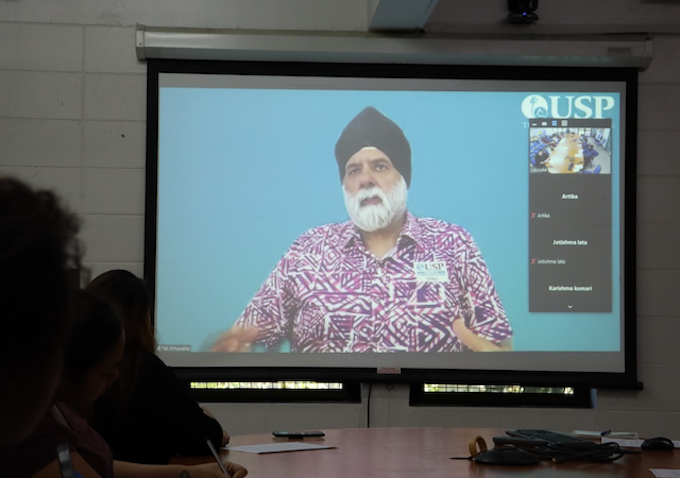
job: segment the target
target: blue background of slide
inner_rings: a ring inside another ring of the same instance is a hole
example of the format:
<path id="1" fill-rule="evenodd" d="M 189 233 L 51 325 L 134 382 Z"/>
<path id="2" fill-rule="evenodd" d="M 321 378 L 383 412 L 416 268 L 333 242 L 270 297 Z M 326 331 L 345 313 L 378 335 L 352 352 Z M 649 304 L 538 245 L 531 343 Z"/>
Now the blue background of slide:
<path id="1" fill-rule="evenodd" d="M 373 105 L 401 126 L 412 146 L 412 178 L 408 202 L 410 211 L 417 216 L 432 217 L 459 224 L 471 232 L 487 262 L 515 334 L 513 349 L 527 351 L 618 351 L 620 342 L 619 239 L 618 198 L 613 206 L 613 309 L 611 313 L 528 313 L 528 124 L 520 105 L 530 92 L 428 92 L 162 88 L 160 93 L 159 182 L 156 316 L 159 344 L 190 344 L 193 350 L 204 349 L 217 334 L 229 328 L 294 239 L 312 226 L 347 220 L 333 147 L 344 126 L 365 106 Z M 613 119 L 613 198 L 619 197 L 619 105 L 606 114 Z"/>

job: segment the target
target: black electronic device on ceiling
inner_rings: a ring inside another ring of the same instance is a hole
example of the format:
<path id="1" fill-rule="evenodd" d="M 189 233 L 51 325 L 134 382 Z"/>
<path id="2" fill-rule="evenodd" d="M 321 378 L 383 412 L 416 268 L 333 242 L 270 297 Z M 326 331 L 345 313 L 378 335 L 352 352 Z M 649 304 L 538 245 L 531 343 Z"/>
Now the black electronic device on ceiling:
<path id="1" fill-rule="evenodd" d="M 510 12 L 508 15 L 508 22 L 511 24 L 534 24 L 539 18 L 535 11 L 538 6 L 538 0 L 508 0 L 508 7 Z"/>

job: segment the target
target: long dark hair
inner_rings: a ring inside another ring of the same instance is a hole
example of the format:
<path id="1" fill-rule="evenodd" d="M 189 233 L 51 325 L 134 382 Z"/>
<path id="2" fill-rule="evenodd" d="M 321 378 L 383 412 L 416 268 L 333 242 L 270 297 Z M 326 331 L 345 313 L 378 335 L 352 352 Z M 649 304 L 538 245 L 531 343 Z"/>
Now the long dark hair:
<path id="1" fill-rule="evenodd" d="M 85 289 L 107 301 L 123 322 L 123 326 L 126 334 L 126 349 L 136 349 L 151 353 L 155 353 L 156 343 L 152 326 L 149 319 L 151 300 L 150 293 L 144 281 L 127 270 L 111 270 L 96 277 Z"/>
<path id="2" fill-rule="evenodd" d="M 119 340 L 123 331 L 121 320 L 107 303 L 103 300 L 86 291 L 81 290 L 77 292 L 73 325 L 67 340 L 64 355 L 64 371 L 73 382 L 78 384 L 89 370 L 98 365 Z"/>
<path id="3" fill-rule="evenodd" d="M 98 406 L 105 407 L 118 416 L 124 412 L 135 389 L 143 361 L 144 354 L 155 354 L 156 344 L 153 328 L 150 321 L 151 296 L 145 282 L 127 270 L 111 270 L 100 275 L 86 286 L 86 290 L 105 300 L 117 314 L 121 318 L 126 336 L 125 350 L 119 367 L 120 377 L 98 400 Z"/>

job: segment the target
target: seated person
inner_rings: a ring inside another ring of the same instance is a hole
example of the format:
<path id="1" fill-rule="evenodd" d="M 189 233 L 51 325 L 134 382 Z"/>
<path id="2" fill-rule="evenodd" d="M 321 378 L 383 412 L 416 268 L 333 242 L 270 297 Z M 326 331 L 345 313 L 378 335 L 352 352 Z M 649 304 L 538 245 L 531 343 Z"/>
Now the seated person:
<path id="1" fill-rule="evenodd" d="M 232 327 L 218 338 L 210 350 L 217 352 L 243 352 L 255 345 L 273 351 L 287 341 L 292 352 L 355 353 L 498 351 L 511 351 L 513 332 L 486 262 L 470 233 L 461 226 L 432 218 L 414 216 L 408 209 L 407 202 L 412 175 L 411 146 L 402 128 L 374 107 L 368 105 L 345 126 L 335 145 L 335 158 L 346 209 L 350 220 L 314 227 L 298 237 L 280 260 Z"/>
<path id="2" fill-rule="evenodd" d="M 90 404 L 109 386 L 118 378 L 118 366 L 124 349 L 125 337 L 120 320 L 106 302 L 86 292 L 80 291 L 75 309 L 75 322 L 67 340 L 64 357 L 64 366 L 55 401 L 41 419 L 37 427 L 28 439 L 20 444 L 0 449 L 0 459 L 2 463 L 2 476 L 17 478 L 57 478 L 62 476 L 57 458 L 57 447 L 65 443 L 69 446 L 75 471 L 85 478 L 175 478 L 189 476 L 193 478 L 225 478 L 217 462 L 191 466 L 183 465 L 146 465 L 113 460 L 110 449 L 102 437 L 96 433 L 78 413 L 76 409 Z M 243 478 L 247 472 L 242 466 L 226 461 L 225 466 L 233 478 Z M 209 454 L 207 444 L 204 453 Z"/>
<path id="3" fill-rule="evenodd" d="M 80 254 L 76 237 L 79 227 L 78 219 L 65 209 L 53 193 L 46 190 L 35 190 L 19 180 L 8 177 L 0 177 L 0 326 L 2 330 L 2 344 L 0 351 L 0 447 L 17 444 L 28 437 L 51 404 L 61 371 L 63 344 L 71 320 L 70 309 L 69 270 L 79 270 Z"/>
<path id="4" fill-rule="evenodd" d="M 548 153 L 544 150 L 546 149 L 541 149 L 541 150 L 537 152 L 535 157 L 537 166 L 538 165 L 543 165 L 548 161 L 549 157 Z"/>
<path id="5" fill-rule="evenodd" d="M 85 289 L 104 299 L 122 319 L 126 337 L 126 345 L 119 368 L 120 377 L 95 403 L 93 409 L 87 413 L 90 423 L 111 447 L 115 459 L 152 464 L 165 464 L 175 455 L 204 455 L 206 451 L 205 439 L 209 438 L 217 449 L 226 444 L 229 438 L 217 421 L 197 404 L 187 388 L 163 362 L 155 355 L 156 343 L 150 317 L 151 298 L 147 287 L 143 280 L 124 270 L 113 270 L 102 274 L 93 280 Z"/>
<path id="6" fill-rule="evenodd" d="M 593 145 L 589 143 L 588 147 L 583 150 L 583 155 L 584 159 L 585 167 L 588 167 L 592 165 L 594 159 L 599 153 L 595 150 Z"/>

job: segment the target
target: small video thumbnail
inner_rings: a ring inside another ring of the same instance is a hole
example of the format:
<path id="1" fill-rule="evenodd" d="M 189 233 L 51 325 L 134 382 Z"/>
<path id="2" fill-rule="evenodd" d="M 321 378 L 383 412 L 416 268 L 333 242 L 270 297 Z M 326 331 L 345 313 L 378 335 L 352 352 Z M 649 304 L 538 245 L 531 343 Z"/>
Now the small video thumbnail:
<path id="1" fill-rule="evenodd" d="M 543 118 L 530 121 L 529 140 L 529 157 L 530 173 L 573 174 L 611 174 L 612 161 L 611 150 L 611 130 L 610 120 L 593 120 L 549 119 Z"/>

